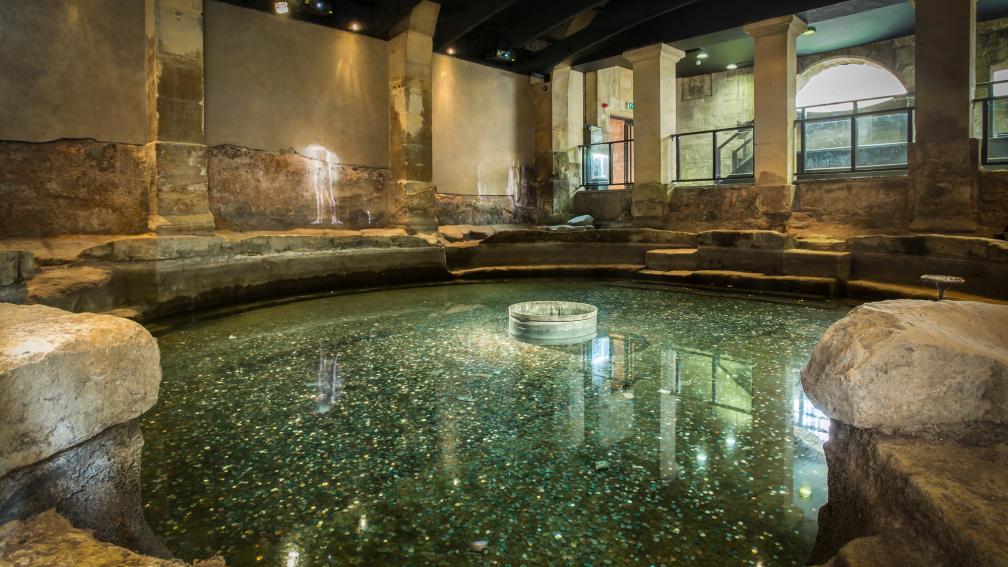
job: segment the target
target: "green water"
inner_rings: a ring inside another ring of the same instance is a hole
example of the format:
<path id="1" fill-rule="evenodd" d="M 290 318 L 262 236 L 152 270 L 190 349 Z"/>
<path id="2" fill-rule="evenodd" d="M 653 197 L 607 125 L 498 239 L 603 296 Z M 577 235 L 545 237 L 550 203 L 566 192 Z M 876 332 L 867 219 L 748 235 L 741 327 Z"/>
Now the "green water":
<path id="1" fill-rule="evenodd" d="M 190 560 L 220 552 L 231 565 L 801 565 L 814 540 L 817 509 L 826 501 L 826 475 L 820 448 L 826 423 L 801 394 L 798 376 L 817 339 L 846 309 L 825 304 L 724 297 L 614 283 L 543 281 L 425 287 L 344 295 L 285 304 L 175 327 L 159 338 L 164 372 L 158 404 L 144 418 L 143 488 L 148 521 L 178 556 Z M 535 346 L 512 339 L 506 333 L 507 305 L 534 299 L 580 300 L 599 306 L 598 337 L 581 345 Z"/>

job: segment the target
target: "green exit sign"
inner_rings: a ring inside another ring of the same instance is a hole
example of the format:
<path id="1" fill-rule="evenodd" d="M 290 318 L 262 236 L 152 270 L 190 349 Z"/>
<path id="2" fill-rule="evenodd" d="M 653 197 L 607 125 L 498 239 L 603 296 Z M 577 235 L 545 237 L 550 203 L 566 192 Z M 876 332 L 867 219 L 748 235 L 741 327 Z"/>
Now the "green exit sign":
<path id="1" fill-rule="evenodd" d="M 635 107 L 634 102 L 629 101 L 627 102 L 626 103 L 626 109 L 629 110 L 634 110 Z"/>

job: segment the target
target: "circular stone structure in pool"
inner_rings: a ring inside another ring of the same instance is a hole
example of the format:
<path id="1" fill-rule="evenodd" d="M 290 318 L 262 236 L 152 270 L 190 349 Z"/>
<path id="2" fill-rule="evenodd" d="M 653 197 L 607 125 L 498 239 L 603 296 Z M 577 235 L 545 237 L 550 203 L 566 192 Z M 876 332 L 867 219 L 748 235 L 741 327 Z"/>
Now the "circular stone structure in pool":
<path id="1" fill-rule="evenodd" d="M 826 470 L 821 448 L 828 423 L 802 395 L 798 376 L 818 338 L 846 309 L 832 304 L 705 294 L 632 283 L 543 281 L 446 285 L 351 293 L 239 311 L 212 312 L 158 327 L 164 373 L 157 405 L 141 419 L 145 442 L 141 475 L 146 518 L 176 556 L 190 561 L 220 552 L 230 565 L 650 565 L 803 565 L 814 541 L 818 508 L 826 501 Z M 546 297 L 598 306 L 596 337 L 576 345 L 542 346 L 511 339 L 507 331 L 507 306 Z"/>
<path id="2" fill-rule="evenodd" d="M 509 318 L 508 329 L 511 335 L 528 342 L 547 345 L 573 344 L 586 341 L 594 337 L 597 331 L 597 308 L 590 304 L 566 301 L 530 301 L 511 305 L 508 309 Z"/>

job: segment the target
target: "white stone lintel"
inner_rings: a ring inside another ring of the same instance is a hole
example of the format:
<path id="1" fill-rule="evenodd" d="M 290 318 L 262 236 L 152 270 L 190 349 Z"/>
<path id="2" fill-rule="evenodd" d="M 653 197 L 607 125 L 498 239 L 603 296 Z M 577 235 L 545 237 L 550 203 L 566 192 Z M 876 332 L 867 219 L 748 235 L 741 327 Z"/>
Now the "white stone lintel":
<path id="1" fill-rule="evenodd" d="M 623 57 L 631 63 L 636 63 L 659 58 L 669 58 L 674 64 L 685 57 L 685 52 L 665 43 L 654 44 L 623 52 Z"/>

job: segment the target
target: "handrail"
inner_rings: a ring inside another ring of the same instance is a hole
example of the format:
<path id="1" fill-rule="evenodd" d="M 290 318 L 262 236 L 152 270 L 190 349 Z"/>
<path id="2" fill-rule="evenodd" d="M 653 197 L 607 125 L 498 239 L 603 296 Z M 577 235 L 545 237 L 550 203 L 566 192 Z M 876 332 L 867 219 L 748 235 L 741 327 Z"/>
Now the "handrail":
<path id="1" fill-rule="evenodd" d="M 915 93 L 905 93 L 903 94 L 885 95 L 873 97 L 836 101 L 795 107 L 799 113 L 811 108 L 835 106 L 850 104 L 854 105 L 854 112 L 859 112 L 857 109 L 858 103 L 868 101 L 886 101 L 882 99 L 892 100 L 895 99 L 903 99 L 907 101 L 916 97 Z"/>
<path id="2" fill-rule="evenodd" d="M 754 126 L 749 124 L 739 126 L 687 132 L 675 133 L 671 138 L 675 146 L 675 183 L 707 181 L 717 182 L 727 179 L 745 179 L 754 177 L 751 173 L 736 173 L 738 151 L 751 145 L 747 143 L 732 152 L 732 171 L 727 175 L 721 175 L 721 158 L 724 148 L 732 141 L 741 136 L 754 133 Z M 704 177 L 684 178 L 681 157 L 681 140 L 685 137 L 711 135 L 711 177 Z M 718 134 L 731 131 L 733 135 L 722 143 L 718 143 Z"/>

